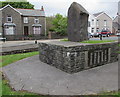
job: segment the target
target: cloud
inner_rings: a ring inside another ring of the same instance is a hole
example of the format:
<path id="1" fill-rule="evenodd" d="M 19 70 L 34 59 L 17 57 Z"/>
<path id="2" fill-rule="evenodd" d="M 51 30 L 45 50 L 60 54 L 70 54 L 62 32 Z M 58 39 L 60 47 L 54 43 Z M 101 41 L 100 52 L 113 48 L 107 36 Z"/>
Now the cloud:
<path id="1" fill-rule="evenodd" d="M 119 0 L 114 0 L 114 3 L 113 0 L 59 0 L 55 1 L 51 0 L 43 0 L 45 1 L 39 0 L 33 0 L 35 1 L 31 0 L 27 0 L 29 1 L 36 6 L 34 7 L 38 9 L 40 9 L 41 6 L 44 6 L 45 10 L 47 16 L 54 15 L 58 13 L 65 15 L 67 15 L 67 13 L 68 9 L 72 2 L 75 2 L 73 1 L 80 3 L 88 12 L 94 14 L 92 13 L 96 13 L 102 11 L 106 12 L 106 13 L 112 17 L 115 16 L 118 10 L 117 4 Z"/>

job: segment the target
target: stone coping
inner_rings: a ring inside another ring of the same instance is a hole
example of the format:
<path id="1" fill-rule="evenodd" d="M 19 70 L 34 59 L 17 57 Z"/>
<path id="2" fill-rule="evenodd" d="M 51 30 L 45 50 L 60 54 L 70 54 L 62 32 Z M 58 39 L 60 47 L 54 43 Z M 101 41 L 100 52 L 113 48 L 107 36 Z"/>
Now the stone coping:
<path id="1" fill-rule="evenodd" d="M 115 43 L 120 43 L 120 42 L 117 41 L 113 42 L 99 43 L 81 43 L 77 42 L 65 41 L 56 41 L 50 40 L 52 41 L 46 41 L 42 42 L 44 41 L 38 43 L 43 43 L 51 45 L 55 45 L 67 47 L 72 47 L 81 46 L 94 45 L 101 45 Z"/>

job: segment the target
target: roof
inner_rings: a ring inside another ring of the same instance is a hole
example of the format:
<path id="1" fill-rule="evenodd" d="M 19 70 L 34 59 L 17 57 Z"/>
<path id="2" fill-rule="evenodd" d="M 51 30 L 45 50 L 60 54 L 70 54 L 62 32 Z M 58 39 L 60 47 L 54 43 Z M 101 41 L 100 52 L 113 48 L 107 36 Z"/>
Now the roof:
<path id="1" fill-rule="evenodd" d="M 104 12 L 101 12 L 93 14 L 93 16 L 97 17 L 103 14 L 107 15 L 112 21 L 112 19 L 109 15 Z"/>
<path id="2" fill-rule="evenodd" d="M 118 22 L 118 16 L 116 16 L 113 21 L 114 22 Z"/>
<path id="3" fill-rule="evenodd" d="M 1 11 L 6 8 L 9 7 L 11 8 L 20 14 L 22 14 L 10 5 L 9 4 L 5 6 L 0 9 Z"/>
<path id="4" fill-rule="evenodd" d="M 45 15 L 44 11 L 43 11 L 36 9 L 15 9 L 18 11 L 24 16 L 45 16 Z"/>
<path id="5" fill-rule="evenodd" d="M 98 13 L 92 14 L 96 17 L 101 14 L 105 12 L 100 12 Z"/>
<path id="6" fill-rule="evenodd" d="M 45 14 L 44 10 L 32 9 L 20 9 L 14 8 L 10 5 L 9 4 L 4 7 L 0 9 L 1 10 L 5 9 L 3 8 L 9 7 L 15 10 L 17 12 L 21 14 L 19 15 L 28 16 L 45 16 Z"/>

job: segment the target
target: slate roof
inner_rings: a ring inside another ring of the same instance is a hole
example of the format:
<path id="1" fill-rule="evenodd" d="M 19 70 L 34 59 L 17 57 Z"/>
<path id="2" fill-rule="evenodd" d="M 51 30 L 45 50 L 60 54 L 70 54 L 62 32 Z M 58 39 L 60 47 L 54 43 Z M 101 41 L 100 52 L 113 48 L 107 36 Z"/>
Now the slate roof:
<path id="1" fill-rule="evenodd" d="M 35 9 L 15 9 L 21 13 L 21 15 L 26 16 L 45 16 L 45 12 L 41 10 Z"/>
<path id="2" fill-rule="evenodd" d="M 92 14 L 96 17 L 104 12 L 100 12 L 98 13 Z"/>
<path id="3" fill-rule="evenodd" d="M 45 16 L 45 14 L 44 10 L 36 9 L 20 9 L 14 8 L 10 5 L 9 4 L 5 6 L 6 7 L 0 8 L 0 10 L 1 10 L 7 7 L 10 7 L 21 14 L 21 15 L 26 16 Z"/>

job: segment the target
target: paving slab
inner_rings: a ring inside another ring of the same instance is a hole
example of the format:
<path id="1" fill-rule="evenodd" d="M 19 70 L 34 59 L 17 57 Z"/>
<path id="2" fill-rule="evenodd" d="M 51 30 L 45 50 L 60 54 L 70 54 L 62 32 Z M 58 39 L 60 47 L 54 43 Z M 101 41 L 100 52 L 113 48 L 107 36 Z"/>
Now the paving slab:
<path id="1" fill-rule="evenodd" d="M 38 55 L 37 55 L 19 61 L 6 66 L 2 68 L 3 72 L 10 82 L 11 87 L 18 91 L 19 90 L 27 90 L 27 91 L 36 93 L 40 94 L 59 95 L 86 95 L 99 93 L 105 91 L 109 91 L 118 90 L 118 62 L 113 63 L 87 70 L 79 72 L 80 73 L 70 74 L 66 73 L 58 69 L 40 61 Z"/>

